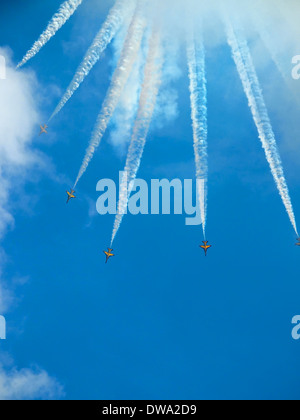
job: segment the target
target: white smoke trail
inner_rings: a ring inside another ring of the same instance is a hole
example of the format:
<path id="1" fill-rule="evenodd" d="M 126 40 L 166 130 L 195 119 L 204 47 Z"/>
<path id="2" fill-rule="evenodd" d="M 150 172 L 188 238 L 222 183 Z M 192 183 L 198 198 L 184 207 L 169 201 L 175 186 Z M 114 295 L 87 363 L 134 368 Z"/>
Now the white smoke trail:
<path id="1" fill-rule="evenodd" d="M 90 46 L 83 60 L 79 66 L 71 82 L 55 110 L 54 111 L 49 120 L 50 121 L 59 113 L 81 84 L 88 75 L 94 66 L 99 60 L 101 56 L 116 34 L 127 17 L 132 17 L 136 3 L 136 0 L 117 0 L 117 1 L 110 11 L 106 20 Z"/>
<path id="2" fill-rule="evenodd" d="M 145 17 L 143 11 L 143 6 L 145 2 L 143 0 L 138 2 L 134 16 L 128 31 L 127 37 L 116 69 L 113 76 L 112 81 L 102 106 L 101 112 L 98 116 L 95 128 L 92 135 L 91 139 L 74 185 L 74 189 L 87 168 L 93 156 L 96 149 L 97 149 L 106 130 L 109 122 L 117 106 L 131 72 L 141 46 L 143 36 L 145 31 L 146 25 Z"/>
<path id="3" fill-rule="evenodd" d="M 201 215 L 204 238 L 205 238 L 205 234 L 207 214 L 207 187 L 208 173 L 207 150 L 207 139 L 208 135 L 207 116 L 207 87 L 205 69 L 205 52 L 202 40 L 198 41 L 195 41 L 194 36 L 190 34 L 187 44 L 187 54 L 190 83 L 191 114 L 193 126 L 194 149 L 199 202 Z"/>
<path id="4" fill-rule="evenodd" d="M 160 41 L 160 33 L 154 30 L 149 45 L 149 50 L 144 72 L 144 79 L 139 104 L 139 108 L 129 149 L 123 177 L 120 188 L 120 196 L 118 206 L 118 212 L 115 219 L 111 243 L 112 245 L 119 229 L 124 215 L 126 213 L 128 202 L 141 161 L 150 125 L 154 111 L 161 82 L 162 62 L 163 62 Z"/>
<path id="5" fill-rule="evenodd" d="M 275 137 L 264 100 L 262 92 L 247 42 L 242 35 L 237 36 L 235 31 L 229 21 L 226 22 L 228 42 L 232 50 L 233 57 L 235 62 L 250 106 L 254 121 L 257 127 L 259 135 L 261 141 L 276 184 L 292 225 L 298 237 L 296 222 L 287 184 L 286 181 Z"/>
<path id="6" fill-rule="evenodd" d="M 53 16 L 48 25 L 46 29 L 41 35 L 38 40 L 34 43 L 33 47 L 28 51 L 22 60 L 18 65 L 17 68 L 21 67 L 37 54 L 41 49 L 57 32 L 69 19 L 72 16 L 83 0 L 67 0 L 61 5 L 57 13 Z"/>

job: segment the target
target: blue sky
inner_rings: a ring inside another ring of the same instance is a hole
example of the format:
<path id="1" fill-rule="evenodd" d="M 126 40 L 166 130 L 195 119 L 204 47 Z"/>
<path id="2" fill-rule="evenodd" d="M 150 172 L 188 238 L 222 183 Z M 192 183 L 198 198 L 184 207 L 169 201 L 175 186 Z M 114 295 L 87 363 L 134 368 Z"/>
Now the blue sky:
<path id="1" fill-rule="evenodd" d="M 123 169 L 126 156 L 121 155 L 110 142 L 108 132 L 77 190 L 78 198 L 67 207 L 65 193 L 76 175 L 110 79 L 114 62 L 111 47 L 49 129 L 49 137 L 38 138 L 39 126 L 33 139 L 33 148 L 47 157 L 48 170 L 40 170 L 25 183 L 19 196 L 10 195 L 10 204 L 16 224 L 1 242 L 8 259 L 2 270 L 11 288 L 15 278 L 27 278 L 26 284 L 13 286 L 17 300 L 6 316 L 8 328 L 7 341 L 0 341 L 0 349 L 13 357 L 16 366 L 39 366 L 60 382 L 68 399 L 299 399 L 300 344 L 291 338 L 291 318 L 300 313 L 298 272 L 299 250 L 293 245 L 296 239 L 270 173 L 229 48 L 224 44 L 208 48 L 207 56 L 209 123 L 209 189 L 207 235 L 213 246 L 206 260 L 198 246 L 202 240 L 201 227 L 185 227 L 184 216 L 126 216 L 115 244 L 116 258 L 105 266 L 102 252 L 109 244 L 114 217 L 89 215 L 97 201 L 96 184 L 102 178 L 118 179 L 118 172 Z M 40 86 L 39 109 L 44 120 L 49 116 L 99 27 L 112 2 L 105 0 L 93 11 L 94 0 L 85 2 L 74 16 L 26 67 L 35 73 Z M 194 178 L 194 167 L 187 73 L 183 54 L 178 58 L 182 76 L 171 86 L 178 91 L 178 116 L 160 125 L 153 123 L 138 176 L 149 181 L 153 178 Z M 274 65 L 270 62 L 258 69 L 278 141 L 296 216 L 300 215 L 299 153 L 296 138 L 286 141 L 299 125 L 292 96 Z M 16 64 L 42 31 L 61 2 L 17 1 L 3 1 L 0 19 L 1 47 L 10 47 Z"/>

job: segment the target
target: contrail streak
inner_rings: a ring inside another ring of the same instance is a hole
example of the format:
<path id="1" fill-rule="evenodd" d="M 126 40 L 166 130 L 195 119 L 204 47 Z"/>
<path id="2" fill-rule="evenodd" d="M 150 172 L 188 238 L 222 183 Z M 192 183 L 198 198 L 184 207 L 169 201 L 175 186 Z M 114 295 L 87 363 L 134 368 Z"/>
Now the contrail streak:
<path id="1" fill-rule="evenodd" d="M 46 29 L 41 35 L 39 39 L 35 42 L 33 46 L 26 54 L 22 60 L 18 65 L 17 68 L 21 67 L 38 53 L 41 49 L 57 32 L 69 19 L 74 13 L 83 0 L 68 0 L 62 3 L 57 13 L 53 16 L 48 25 Z"/>
<path id="2" fill-rule="evenodd" d="M 208 170 L 207 147 L 208 128 L 207 121 L 207 86 L 205 68 L 205 52 L 202 40 L 195 42 L 194 36 L 192 35 L 188 37 L 187 46 L 187 54 L 190 85 L 191 115 L 192 119 L 194 143 L 194 148 L 198 194 L 204 236 L 205 238 L 205 233 L 207 214 L 207 190 Z"/>
<path id="3" fill-rule="evenodd" d="M 49 121 L 62 110 L 62 109 L 75 92 L 98 61 L 105 50 L 117 33 L 127 16 L 132 17 L 136 0 L 118 0 L 111 9 L 106 20 L 90 46 L 83 60 L 79 66 L 71 82 L 59 103 L 50 118 Z"/>
<path id="4" fill-rule="evenodd" d="M 124 176 L 120 188 L 120 196 L 118 206 L 118 212 L 115 219 L 111 243 L 112 245 L 120 227 L 124 214 L 126 213 L 128 202 L 140 164 L 156 103 L 161 82 L 162 62 L 162 58 L 159 32 L 153 31 L 149 46 L 149 50 L 144 72 L 144 80 L 140 97 L 139 108 L 128 153 L 124 172 Z"/>
<path id="5" fill-rule="evenodd" d="M 139 50 L 141 46 L 142 40 L 146 27 L 146 23 L 142 8 L 144 1 L 139 1 L 133 19 L 129 28 L 126 40 L 117 67 L 113 76 L 111 84 L 104 101 L 99 115 L 88 147 L 76 180 L 74 187 L 74 190 L 78 182 L 86 170 L 93 156 L 95 151 L 98 147 L 107 128 L 109 122 L 117 106 L 138 55 Z"/>
<path id="6" fill-rule="evenodd" d="M 237 36 L 230 22 L 226 21 L 228 42 L 232 50 L 233 57 L 239 73 L 244 89 L 246 95 L 248 99 L 253 118 L 258 130 L 259 136 L 261 141 L 276 184 L 292 225 L 297 235 L 298 235 L 295 217 L 281 161 L 275 137 L 269 117 L 258 78 L 256 72 L 247 42 L 242 35 Z"/>

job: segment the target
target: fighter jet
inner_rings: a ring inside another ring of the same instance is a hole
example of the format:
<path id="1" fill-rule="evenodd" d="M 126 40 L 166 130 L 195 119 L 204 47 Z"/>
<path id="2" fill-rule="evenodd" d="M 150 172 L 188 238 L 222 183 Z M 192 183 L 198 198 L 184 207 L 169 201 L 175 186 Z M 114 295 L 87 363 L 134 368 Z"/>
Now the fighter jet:
<path id="1" fill-rule="evenodd" d="M 48 126 L 45 124 L 44 126 L 40 125 L 40 130 L 41 130 L 39 135 L 41 136 L 43 134 L 47 134 L 47 130 Z"/>
<path id="2" fill-rule="evenodd" d="M 75 192 L 72 188 L 70 192 L 68 191 L 66 191 L 67 195 L 68 195 L 67 204 L 68 204 L 71 199 L 76 198 L 76 196 L 74 194 Z"/>
<path id="3" fill-rule="evenodd" d="M 200 245 L 200 249 L 201 248 L 204 250 L 205 254 L 206 257 L 207 255 L 208 248 L 209 250 L 212 246 L 213 245 L 208 245 L 208 241 L 203 241 L 203 244 L 205 245 Z"/>
<path id="4" fill-rule="evenodd" d="M 300 238 L 297 239 L 298 243 L 296 243 L 296 246 L 300 246 Z"/>
<path id="5" fill-rule="evenodd" d="M 103 251 L 106 256 L 106 263 L 108 262 L 110 258 L 116 256 L 112 253 L 113 249 L 108 248 L 108 253 L 107 251 Z"/>

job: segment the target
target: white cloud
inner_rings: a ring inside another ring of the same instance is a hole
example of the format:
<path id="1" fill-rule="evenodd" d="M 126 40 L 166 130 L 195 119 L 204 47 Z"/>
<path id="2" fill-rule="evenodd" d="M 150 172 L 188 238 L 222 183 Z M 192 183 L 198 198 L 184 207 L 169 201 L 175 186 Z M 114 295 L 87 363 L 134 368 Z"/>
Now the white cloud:
<path id="1" fill-rule="evenodd" d="M 52 400 L 63 396 L 63 390 L 61 385 L 54 379 L 49 376 L 47 372 L 38 368 L 26 369 L 8 368 L 4 367 L 4 365 L 0 363 L 0 400 L 36 400 L 40 399 L 45 400 Z"/>
<path id="2" fill-rule="evenodd" d="M 39 152 L 33 148 L 32 141 L 37 136 L 40 119 L 38 108 L 40 98 L 38 82 L 33 72 L 27 71 L 16 71 L 11 59 L 11 51 L 0 47 L 0 56 L 5 57 L 6 67 L 6 79 L 0 81 L 0 210 L 0 239 L 2 239 L 8 228 L 14 226 L 14 220 L 12 208 L 12 199 L 21 189 L 26 179 L 31 178 L 33 169 L 40 168 L 45 169 L 45 160 Z M 0 400 L 23 399 L 53 399 L 62 396 L 62 388 L 55 379 L 51 378 L 45 371 L 38 368 L 20 370 L 10 364 L 9 366 L 3 364 L 0 359 Z M 0 315 L 6 314 L 14 304 L 15 300 L 12 288 L 8 286 L 4 278 L 3 271 L 6 261 L 5 253 L 0 247 Z"/>
<path id="3" fill-rule="evenodd" d="M 0 116 L 0 238 L 3 236 L 7 228 L 13 225 L 14 219 L 10 209 L 9 196 L 12 190 L 15 186 L 19 187 L 23 182 L 27 172 L 30 168 L 41 163 L 37 152 L 34 152 L 31 145 L 33 134 L 38 129 L 39 117 L 35 97 L 37 97 L 38 87 L 36 79 L 33 73 L 28 71 L 24 72 L 16 71 L 12 64 L 9 50 L 0 48 L 0 54 L 6 58 L 6 80 L 0 80 L 0 107 L 1 111 Z"/>
<path id="4" fill-rule="evenodd" d="M 36 128 L 39 121 L 39 115 L 35 99 L 38 89 L 36 78 L 32 72 L 16 71 L 12 65 L 9 50 L 0 48 L 0 55 L 6 56 L 6 79 L 1 81 L 0 88 L 0 104 L 1 108 L 0 121 L 0 128 L 2 135 L 0 140 L 1 162 L 1 166 L 7 162 L 9 165 L 22 166 L 28 165 L 33 163 L 35 159 L 28 147 L 31 142 L 32 136 Z"/>
<path id="5" fill-rule="evenodd" d="M 37 164 L 41 164 L 37 153 L 32 150 L 31 145 L 31 140 L 33 136 L 34 130 L 37 131 L 39 114 L 34 98 L 38 90 L 38 85 L 35 77 L 32 72 L 24 72 L 16 71 L 12 63 L 10 50 L 2 48 L 0 48 L 0 56 L 5 57 L 6 69 L 6 78 L 0 81 L 0 107 L 1 111 L 0 116 L 0 239 L 2 239 L 8 228 L 14 227 L 14 219 L 11 208 L 12 204 L 10 199 L 12 192 L 18 191 L 24 182 L 28 170 Z M 3 277 L 3 268 L 6 262 L 6 257 L 4 251 L 0 248 L 0 313 L 5 314 L 12 305 L 14 301 L 13 293 L 8 287 L 6 282 Z"/>

